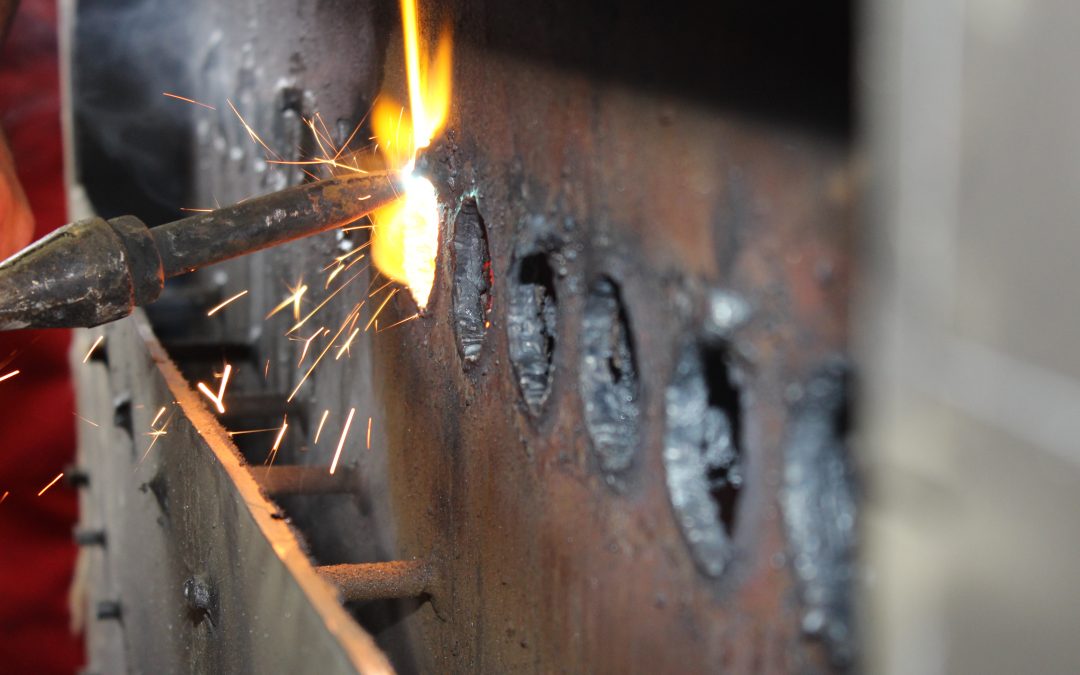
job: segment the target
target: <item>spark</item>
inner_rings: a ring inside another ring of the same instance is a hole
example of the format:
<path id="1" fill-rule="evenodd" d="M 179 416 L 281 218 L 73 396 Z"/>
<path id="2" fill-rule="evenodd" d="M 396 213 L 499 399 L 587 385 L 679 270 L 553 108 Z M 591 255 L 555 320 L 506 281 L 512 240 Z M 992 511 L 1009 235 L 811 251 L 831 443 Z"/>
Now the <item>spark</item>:
<path id="1" fill-rule="evenodd" d="M 211 316 L 231 303 L 247 294 L 248 290 L 246 289 L 228 298 L 208 311 L 207 316 Z"/>
<path id="2" fill-rule="evenodd" d="M 351 344 L 360 331 L 358 328 L 355 328 L 348 337 L 346 341 L 341 347 L 338 351 L 337 355 L 335 356 L 335 360 L 339 360 L 343 354 L 348 350 Z"/>
<path id="3" fill-rule="evenodd" d="M 0 363 L 0 369 L 7 367 L 16 357 L 19 353 L 21 349 L 15 349 L 6 356 Z M 30 344 L 32 344 L 38 340 L 39 338 L 36 337 L 31 340 Z"/>
<path id="4" fill-rule="evenodd" d="M 332 282 L 346 267 L 343 263 L 338 262 L 336 268 L 329 274 L 324 286 L 324 290 L 327 289 Z"/>
<path id="5" fill-rule="evenodd" d="M 73 415 L 85 422 L 95 427 L 100 427 L 99 424 L 87 418 L 82 416 L 77 413 L 73 412 Z"/>
<path id="6" fill-rule="evenodd" d="M 225 410 L 222 404 L 211 390 L 202 382 L 197 383 L 197 388 L 213 402 L 218 412 L 223 414 Z"/>
<path id="7" fill-rule="evenodd" d="M 288 428 L 287 413 L 283 419 L 283 423 L 277 436 L 271 448 L 267 461 L 268 467 L 272 465 L 275 459 L 282 441 Z"/>
<path id="8" fill-rule="evenodd" d="M 324 156 L 329 156 L 323 144 L 324 139 L 333 148 L 333 143 L 319 131 L 315 125 L 315 120 L 312 118 L 304 120 L 305 125 L 309 127 L 313 134 L 320 151 L 321 151 Z M 319 116 L 317 112 L 315 116 Z"/>
<path id="9" fill-rule="evenodd" d="M 308 320 L 331 300 L 335 296 L 339 293 L 361 274 L 365 270 L 361 270 L 348 279 L 339 287 L 332 292 L 318 305 L 301 320 L 300 320 L 291 328 L 286 333 L 286 335 L 293 333 L 298 329 Z"/>
<path id="10" fill-rule="evenodd" d="M 244 430 L 232 431 L 227 432 L 227 435 L 231 437 L 238 435 L 244 435 L 258 433 L 263 433 L 273 431 L 279 431 L 279 427 L 274 427 L 270 428 L 265 428 Z"/>
<path id="11" fill-rule="evenodd" d="M 21 372 L 20 370 L 16 369 L 4 375 L 0 376 L 0 382 L 13 378 Z"/>
<path id="12" fill-rule="evenodd" d="M 288 160 L 278 159 L 266 160 L 268 164 L 285 165 L 297 165 L 302 166 L 319 165 L 342 169 L 353 173 L 366 174 L 370 173 L 355 166 L 339 162 L 335 159 L 321 158 L 316 158 L 308 160 Z"/>
<path id="13" fill-rule="evenodd" d="M 326 421 L 329 413 L 329 409 L 325 409 L 323 414 L 320 420 L 314 439 L 313 443 L 316 444 L 319 442 L 320 435 Z"/>
<path id="14" fill-rule="evenodd" d="M 370 245 L 370 241 L 367 241 L 348 252 L 335 258 L 335 262 L 341 262 L 361 252 Z M 332 263 L 323 269 L 324 271 L 334 264 Z"/>
<path id="15" fill-rule="evenodd" d="M 369 298 L 376 295 L 394 283 L 394 280 L 389 280 L 384 284 L 377 289 L 371 292 L 368 296 Z"/>
<path id="16" fill-rule="evenodd" d="M 263 318 L 268 319 L 291 304 L 294 308 L 294 312 L 295 320 L 299 318 L 299 313 L 300 301 L 305 292 L 308 290 L 308 286 L 304 284 L 300 284 L 296 289 L 290 288 L 291 293 L 268 314 Z"/>
<path id="17" fill-rule="evenodd" d="M 97 336 L 97 338 L 88 350 L 82 360 L 82 363 L 86 364 L 94 351 L 101 343 L 104 339 L 104 334 Z"/>
<path id="18" fill-rule="evenodd" d="M 197 384 L 198 389 L 212 401 L 219 413 L 224 414 L 225 410 L 223 403 L 223 397 L 232 369 L 231 364 L 226 364 L 222 376 L 222 380 L 217 394 L 215 395 L 206 384 L 200 381 Z"/>
<path id="19" fill-rule="evenodd" d="M 302 350 L 297 364 L 297 368 L 301 367 L 308 353 L 311 342 L 319 336 L 329 332 L 325 327 L 321 327 L 309 338 L 297 340 L 304 343 L 304 346 Z"/>
<path id="20" fill-rule="evenodd" d="M 368 286 L 365 290 L 365 294 L 369 292 L 382 277 L 382 274 L 376 270 L 376 274 L 371 279 Z"/>
<path id="21" fill-rule="evenodd" d="M 230 100 L 227 99 L 227 103 L 239 120 L 251 138 L 268 152 L 275 157 L 280 158 L 278 154 L 269 148 L 266 144 L 248 124 Z"/>
<path id="22" fill-rule="evenodd" d="M 373 315 L 365 327 L 365 333 L 370 328 L 390 300 L 396 295 L 400 288 L 395 288 L 385 299 Z"/>
<path id="23" fill-rule="evenodd" d="M 270 366 L 270 359 L 267 359 L 265 364 L 264 371 L 264 380 L 268 379 L 268 373 Z"/>
<path id="24" fill-rule="evenodd" d="M 38 497 L 42 496 L 45 492 L 58 482 L 64 475 L 62 471 L 54 478 L 44 487 L 37 493 Z"/>
<path id="25" fill-rule="evenodd" d="M 376 332 L 382 332 L 391 329 L 400 325 L 418 318 L 421 315 L 418 313 L 414 313 L 414 314 L 383 328 L 377 330 Z"/>
<path id="26" fill-rule="evenodd" d="M 356 312 L 353 317 L 347 330 L 351 331 L 354 328 L 360 317 L 359 312 Z M 363 304 L 361 302 L 361 307 Z"/>
<path id="27" fill-rule="evenodd" d="M 356 264 L 363 261 L 365 258 L 365 256 L 361 256 L 347 265 L 346 264 L 345 271 L 346 271 Z M 363 266 L 360 271 L 361 272 L 365 271 L 371 267 L 371 261 L 369 263 Z"/>
<path id="28" fill-rule="evenodd" d="M 162 406 L 158 411 L 153 419 L 150 424 L 150 427 L 153 429 L 156 424 L 165 412 L 166 410 L 166 406 Z"/>
<path id="29" fill-rule="evenodd" d="M 295 396 L 325 355 L 333 345 L 335 341 L 345 329 L 349 321 L 356 312 L 362 307 L 363 303 L 356 305 L 352 310 L 333 337 L 329 341 L 327 345 L 319 355 L 288 397 L 286 402 L 290 402 Z"/>
<path id="30" fill-rule="evenodd" d="M 1 497 L 0 495 L 0 504 L 2 504 L 8 497 L 10 493 L 9 491 L 5 491 Z"/>
<path id="31" fill-rule="evenodd" d="M 167 429 L 173 417 L 172 414 L 167 418 L 160 429 L 155 429 L 154 425 L 165 411 L 165 407 L 163 406 L 150 424 L 151 431 L 145 434 L 153 438 L 134 469 L 137 471 L 148 456 L 150 452 L 157 442 L 162 436 L 167 435 Z"/>
<path id="32" fill-rule="evenodd" d="M 206 208 L 184 207 L 180 207 L 179 210 L 184 212 L 205 213 L 211 213 L 216 209 Z"/>
<path id="33" fill-rule="evenodd" d="M 373 418 L 369 416 L 367 428 L 366 443 L 366 448 L 370 450 L 371 446 L 371 438 L 372 424 Z"/>
<path id="34" fill-rule="evenodd" d="M 373 229 L 374 225 L 368 224 L 366 225 L 360 225 L 350 226 L 342 228 L 342 231 L 347 232 L 363 229 Z"/>
<path id="35" fill-rule="evenodd" d="M 366 112 L 365 114 L 353 129 L 349 136 L 333 158 L 335 160 L 339 158 L 342 152 L 348 147 L 370 113 L 371 109 L 370 107 L 367 114 Z"/>
<path id="36" fill-rule="evenodd" d="M 215 107 L 205 103 L 203 103 L 193 99 L 168 92 L 162 92 L 164 96 L 183 101 L 197 105 L 212 110 L 217 111 Z"/>
<path id="37" fill-rule="evenodd" d="M 343 428 L 342 434 L 335 452 L 329 471 L 331 475 L 335 473 L 344 444 L 356 409 L 352 407 Z"/>

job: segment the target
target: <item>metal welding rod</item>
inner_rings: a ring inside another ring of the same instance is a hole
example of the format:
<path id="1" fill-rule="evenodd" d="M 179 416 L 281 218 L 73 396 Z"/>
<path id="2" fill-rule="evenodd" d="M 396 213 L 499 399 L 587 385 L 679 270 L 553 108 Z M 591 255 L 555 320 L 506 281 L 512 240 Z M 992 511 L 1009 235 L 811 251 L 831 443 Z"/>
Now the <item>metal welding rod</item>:
<path id="1" fill-rule="evenodd" d="M 352 174 L 293 187 L 224 208 L 152 228 L 130 215 L 107 220 L 94 217 L 66 225 L 0 263 L 0 330 L 58 327 L 91 327 L 127 316 L 134 308 L 157 300 L 167 279 L 225 260 L 346 225 L 395 200 L 399 193 L 391 174 L 373 174 Z"/>

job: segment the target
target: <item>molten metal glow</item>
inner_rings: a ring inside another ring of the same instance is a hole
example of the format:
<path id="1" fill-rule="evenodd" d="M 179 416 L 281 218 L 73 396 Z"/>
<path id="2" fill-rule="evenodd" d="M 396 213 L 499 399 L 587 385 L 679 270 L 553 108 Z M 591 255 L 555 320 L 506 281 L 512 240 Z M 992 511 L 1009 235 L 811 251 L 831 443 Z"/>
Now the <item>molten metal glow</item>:
<path id="1" fill-rule="evenodd" d="M 439 216 L 435 190 L 429 179 L 410 174 L 404 179 L 407 189 L 403 198 L 372 214 L 373 230 L 372 256 L 375 264 L 384 275 L 408 286 L 419 307 L 424 309 L 428 300 L 434 279 L 439 229 Z"/>
<path id="2" fill-rule="evenodd" d="M 451 87 L 451 42 L 448 29 L 443 30 L 432 57 L 420 38 L 415 0 L 401 0 L 409 105 L 408 111 L 387 94 L 381 94 L 373 110 L 372 123 L 376 140 L 391 170 L 399 171 L 406 191 L 396 202 L 372 214 L 372 256 L 375 264 L 385 276 L 407 286 L 421 309 L 427 305 L 433 283 L 438 242 L 439 214 L 435 189 L 428 179 L 414 174 L 416 154 L 428 146 L 445 124 L 449 110 Z"/>

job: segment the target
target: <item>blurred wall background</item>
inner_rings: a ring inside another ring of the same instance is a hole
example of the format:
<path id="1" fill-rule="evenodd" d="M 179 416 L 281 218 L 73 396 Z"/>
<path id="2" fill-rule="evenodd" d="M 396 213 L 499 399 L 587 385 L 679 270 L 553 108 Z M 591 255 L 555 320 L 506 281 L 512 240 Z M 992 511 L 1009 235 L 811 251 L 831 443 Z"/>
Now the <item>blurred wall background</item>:
<path id="1" fill-rule="evenodd" d="M 1080 379 L 1080 300 L 1080 226 L 1080 2 L 1060 0 L 1027 3 L 1020 0 L 878 0 L 865 7 L 862 30 L 863 157 L 871 185 L 863 221 L 868 224 L 858 332 L 864 389 L 861 449 L 869 484 L 864 531 L 864 607 L 869 673 L 1023 673 L 1076 672 L 1080 666 Z"/>

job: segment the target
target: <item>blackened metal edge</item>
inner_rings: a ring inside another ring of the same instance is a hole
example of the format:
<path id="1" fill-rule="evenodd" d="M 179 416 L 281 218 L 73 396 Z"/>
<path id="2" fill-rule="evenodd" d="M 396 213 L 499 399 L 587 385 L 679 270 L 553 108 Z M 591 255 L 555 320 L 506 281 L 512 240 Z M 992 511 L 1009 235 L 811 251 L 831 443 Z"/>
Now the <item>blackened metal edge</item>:
<path id="1" fill-rule="evenodd" d="M 850 664 L 854 658 L 854 644 L 851 588 L 855 570 L 856 524 L 856 482 L 846 437 L 849 369 L 842 359 L 838 358 L 822 367 L 809 378 L 803 394 L 794 407 L 785 453 L 784 485 L 781 495 L 781 504 L 803 609 L 801 624 L 803 633 L 823 641 L 836 665 Z"/>

